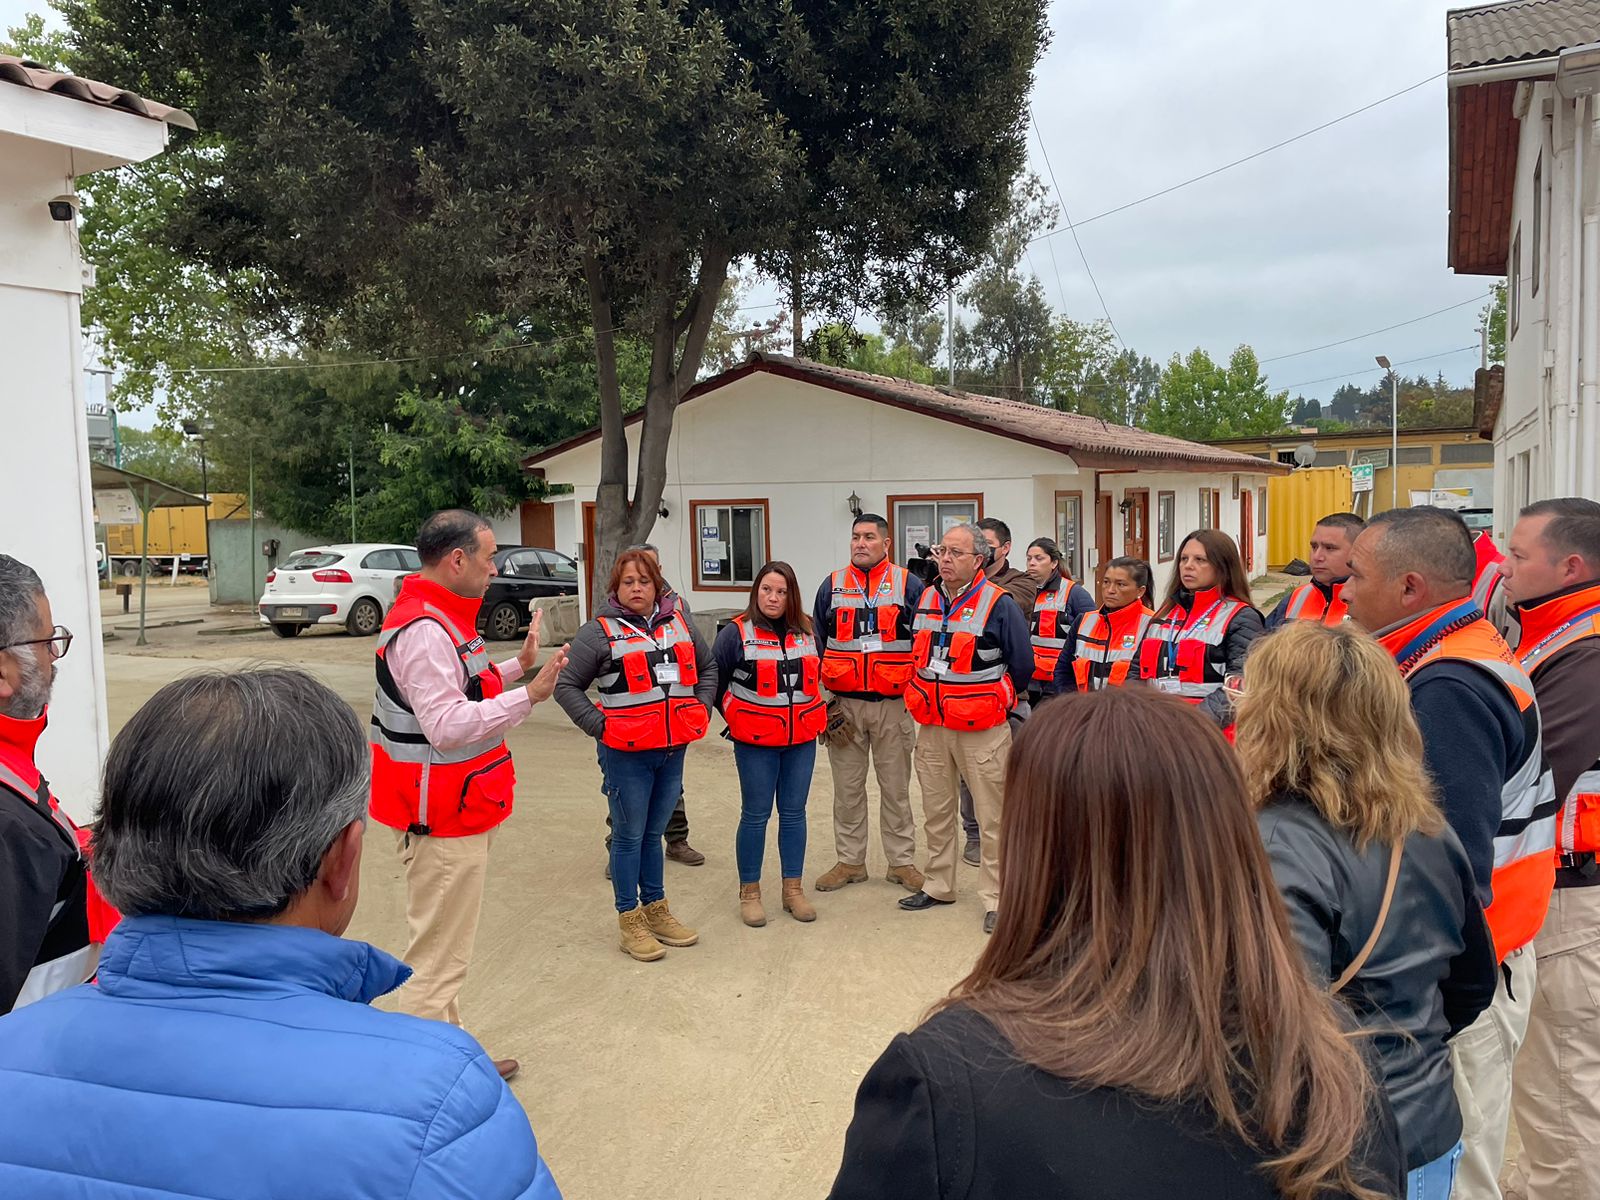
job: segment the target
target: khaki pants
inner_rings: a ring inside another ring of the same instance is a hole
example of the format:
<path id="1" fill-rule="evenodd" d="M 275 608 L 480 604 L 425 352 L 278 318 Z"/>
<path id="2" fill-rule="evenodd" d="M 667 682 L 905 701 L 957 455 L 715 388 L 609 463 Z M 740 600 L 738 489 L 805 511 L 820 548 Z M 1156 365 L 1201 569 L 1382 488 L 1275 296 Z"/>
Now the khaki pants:
<path id="1" fill-rule="evenodd" d="M 915 825 L 910 802 L 911 755 L 914 738 L 913 723 L 901 699 L 870 701 L 840 697 L 839 702 L 857 733 L 851 741 L 830 740 L 827 749 L 833 779 L 835 836 L 838 862 L 853 865 L 865 865 L 868 845 L 868 821 L 867 774 L 870 754 L 880 791 L 880 829 L 884 853 L 890 868 L 915 864 Z"/>
<path id="2" fill-rule="evenodd" d="M 1499 1178 L 1510 1120 L 1512 1067 L 1527 1032 L 1537 978 L 1534 952 L 1531 945 L 1509 955 L 1503 964 L 1493 1004 L 1451 1042 L 1455 1089 L 1463 1118 L 1463 1148 L 1451 1200 L 1500 1200 Z"/>
<path id="3" fill-rule="evenodd" d="M 1526 1038 L 1516 1064 L 1513 1109 L 1524 1148 L 1515 1173 L 1528 1200 L 1600 1200 L 1600 887 L 1557 888 L 1545 921 L 1533 945 L 1537 961 L 1538 984 Z"/>
<path id="4" fill-rule="evenodd" d="M 398 1008 L 411 1015 L 461 1025 L 458 995 L 470 965 L 479 919 L 490 848 L 496 831 L 491 831 L 462 837 L 418 836 L 396 830 L 397 850 L 406 873 L 409 943 L 403 959 L 415 972 L 398 993 Z"/>
<path id="5" fill-rule="evenodd" d="M 938 726 L 924 726 L 919 733 L 915 754 L 917 776 L 922 795 L 925 829 L 929 856 L 924 891 L 936 900 L 954 900 L 959 846 L 957 839 L 960 785 L 964 778 L 971 792 L 979 825 L 981 850 L 978 890 L 986 912 L 996 911 L 998 903 L 998 844 L 1006 763 L 1012 741 L 1008 724 L 984 731 L 954 731 Z"/>

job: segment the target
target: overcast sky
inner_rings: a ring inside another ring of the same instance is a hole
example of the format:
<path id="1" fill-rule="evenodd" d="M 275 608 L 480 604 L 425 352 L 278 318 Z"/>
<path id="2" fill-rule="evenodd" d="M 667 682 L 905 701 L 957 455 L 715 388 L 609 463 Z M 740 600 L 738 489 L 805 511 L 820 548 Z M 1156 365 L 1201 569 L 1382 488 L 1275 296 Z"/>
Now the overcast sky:
<path id="1" fill-rule="evenodd" d="M 1222 358 L 1245 341 L 1265 360 L 1388 326 L 1480 296 L 1493 280 L 1452 274 L 1446 265 L 1448 135 L 1445 84 L 1442 77 L 1321 133 L 1174 193 L 1085 225 L 1077 234 L 1125 344 L 1158 360 L 1200 346 Z M 1277 0 L 1148 0 L 1125 4 L 1061 0 L 1051 7 L 1052 42 L 1038 72 L 1032 107 L 1066 209 L 1079 222 L 1285 139 L 1444 71 L 1446 4 L 1436 0 L 1342 0 L 1334 5 Z M 1345 379 L 1367 385 L 1379 376 L 1372 356 L 1384 353 L 1397 362 L 1470 346 L 1474 349 L 1401 367 L 1468 384 L 1477 361 L 1478 306 L 1470 303 L 1435 318 L 1339 347 L 1266 364 L 1272 385 L 1325 399 Z M 1081 320 L 1100 316 L 1100 306 L 1069 232 L 1034 245 L 1031 262 L 1054 306 Z M 12 25 L 43 0 L 0 0 L 0 25 Z M 1033 170 L 1052 183 L 1035 136 L 1029 144 Z"/>

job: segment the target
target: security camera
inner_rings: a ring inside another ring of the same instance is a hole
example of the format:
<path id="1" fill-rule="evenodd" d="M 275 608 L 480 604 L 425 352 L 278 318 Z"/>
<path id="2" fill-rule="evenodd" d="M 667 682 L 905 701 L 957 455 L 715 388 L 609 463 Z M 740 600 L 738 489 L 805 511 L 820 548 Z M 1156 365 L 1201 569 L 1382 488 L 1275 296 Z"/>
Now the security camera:
<path id="1" fill-rule="evenodd" d="M 80 202 L 78 196 L 71 194 L 63 194 L 52 198 L 48 203 L 49 212 L 52 219 L 59 222 L 73 221 L 80 209 Z"/>

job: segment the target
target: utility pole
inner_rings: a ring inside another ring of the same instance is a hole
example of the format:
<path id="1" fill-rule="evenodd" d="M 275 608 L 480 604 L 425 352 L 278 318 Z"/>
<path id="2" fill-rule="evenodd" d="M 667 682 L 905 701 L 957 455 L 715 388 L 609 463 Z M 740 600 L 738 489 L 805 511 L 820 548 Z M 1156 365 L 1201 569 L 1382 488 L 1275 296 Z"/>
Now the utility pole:
<path id="1" fill-rule="evenodd" d="M 952 289 L 947 294 L 947 354 L 949 387 L 954 392 L 956 384 L 953 335 L 954 327 L 954 298 Z"/>
<path id="2" fill-rule="evenodd" d="M 349 481 L 351 542 L 355 544 L 357 540 L 356 525 L 356 496 L 354 448 L 355 444 L 355 426 L 353 420 L 350 429 L 349 454 Z"/>

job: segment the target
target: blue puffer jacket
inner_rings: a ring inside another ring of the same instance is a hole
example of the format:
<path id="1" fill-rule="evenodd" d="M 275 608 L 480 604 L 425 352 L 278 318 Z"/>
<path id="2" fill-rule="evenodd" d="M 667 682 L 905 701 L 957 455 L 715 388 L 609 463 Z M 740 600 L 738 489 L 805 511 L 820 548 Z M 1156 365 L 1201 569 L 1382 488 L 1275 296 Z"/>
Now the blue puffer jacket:
<path id="1" fill-rule="evenodd" d="M 475 1039 L 452 1026 L 371 1009 L 368 1002 L 402 984 L 410 969 L 370 945 L 302 928 L 145 917 L 125 919 L 104 946 L 98 984 L 70 989 L 0 1019 L 0 1196 L 44 1200 L 198 1200 L 437 1200 L 559 1200 L 558 1189 L 540 1157 L 525 1114 Z"/>

